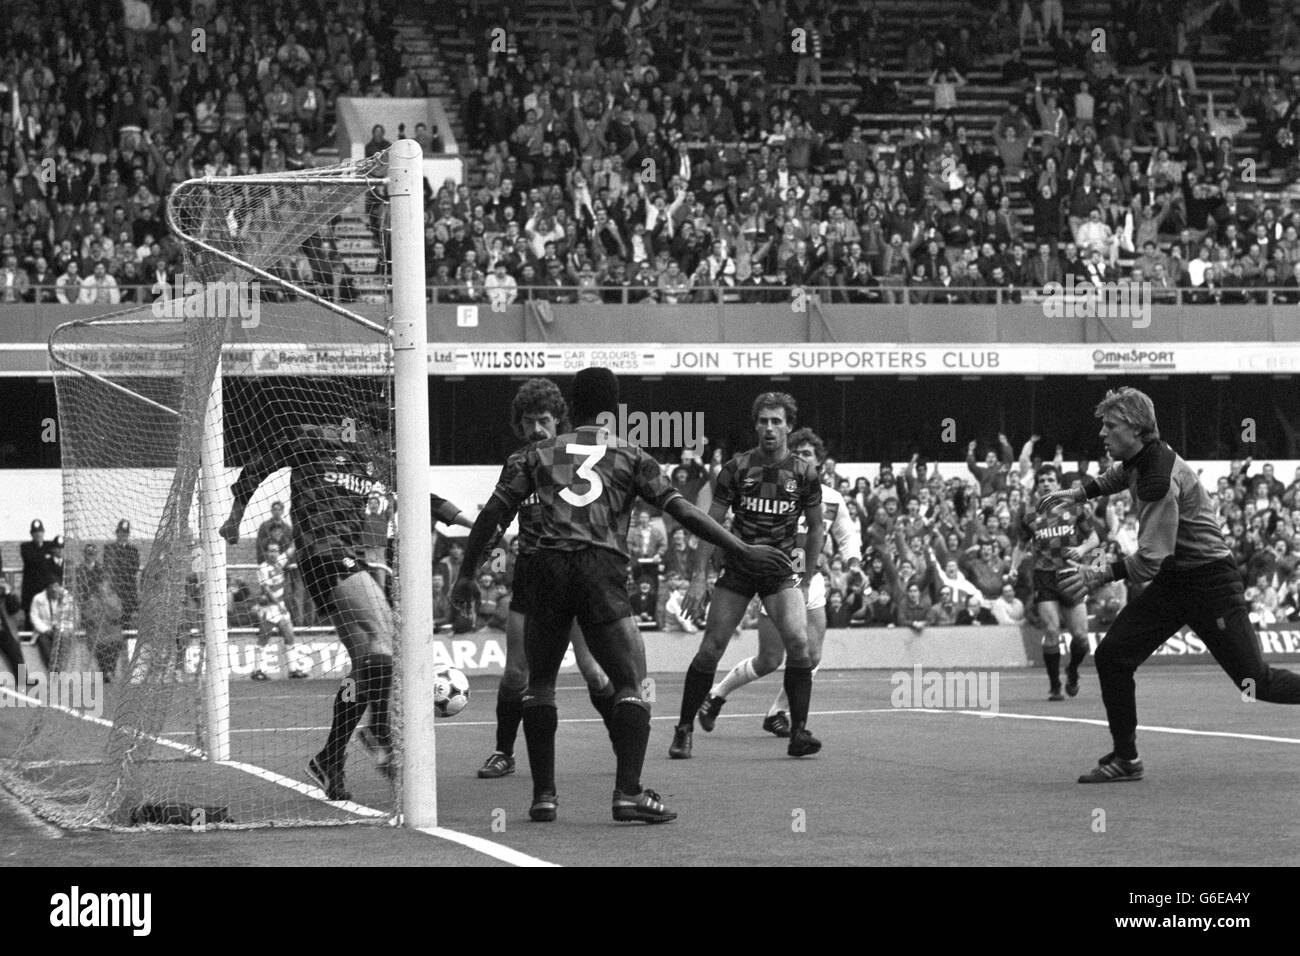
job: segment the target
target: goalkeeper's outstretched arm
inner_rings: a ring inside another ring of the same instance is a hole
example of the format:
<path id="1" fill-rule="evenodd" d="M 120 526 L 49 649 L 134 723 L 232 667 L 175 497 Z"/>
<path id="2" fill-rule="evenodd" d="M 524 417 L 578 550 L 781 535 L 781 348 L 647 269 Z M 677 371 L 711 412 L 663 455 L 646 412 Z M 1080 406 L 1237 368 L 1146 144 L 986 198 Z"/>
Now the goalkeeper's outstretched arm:
<path id="1" fill-rule="evenodd" d="M 232 487 L 233 499 L 230 514 L 219 530 L 221 537 L 231 545 L 239 541 L 239 529 L 247 506 L 256 490 L 265 479 L 283 466 L 278 446 L 244 467 Z"/>

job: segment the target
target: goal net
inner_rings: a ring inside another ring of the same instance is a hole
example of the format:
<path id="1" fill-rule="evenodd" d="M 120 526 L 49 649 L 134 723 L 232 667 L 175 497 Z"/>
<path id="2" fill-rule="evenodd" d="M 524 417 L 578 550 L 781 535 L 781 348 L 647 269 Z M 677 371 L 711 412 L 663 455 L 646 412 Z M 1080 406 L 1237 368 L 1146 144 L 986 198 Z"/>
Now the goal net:
<path id="1" fill-rule="evenodd" d="M 4 782 L 42 816 L 70 826 L 242 826 L 392 821 L 402 806 L 395 773 L 383 773 L 356 739 L 347 745 L 346 781 L 351 801 L 327 800 L 305 766 L 325 746 L 335 697 L 352 664 L 330 616 L 309 594 L 294 546 L 303 504 L 290 495 L 290 461 L 316 474 L 317 532 L 329 521 L 354 529 L 372 576 L 404 618 L 394 522 L 400 471 L 395 439 L 394 346 L 417 318 L 396 316 L 393 290 L 412 255 L 393 256 L 393 239 L 407 242 L 418 215 L 390 216 L 390 163 L 406 172 L 407 197 L 422 207 L 418 148 L 402 143 L 366 160 L 292 173 L 191 181 L 176 188 L 168 204 L 169 223 L 183 250 L 183 271 L 156 303 L 59 327 L 49 341 L 57 391 L 63 479 L 67 613 L 58 630 L 45 681 L 16 689 L 5 725 L 21 737 L 13 758 L 0 763 Z M 220 537 L 241 469 L 264 471 L 238 522 L 238 542 L 228 546 Z M 400 701 L 391 705 L 395 769 L 402 765 Z M 423 260 L 418 271 L 418 343 L 424 342 Z M 426 484 L 416 488 L 427 501 L 427 438 L 423 450 Z M 427 402 L 427 378 L 417 384 Z"/>

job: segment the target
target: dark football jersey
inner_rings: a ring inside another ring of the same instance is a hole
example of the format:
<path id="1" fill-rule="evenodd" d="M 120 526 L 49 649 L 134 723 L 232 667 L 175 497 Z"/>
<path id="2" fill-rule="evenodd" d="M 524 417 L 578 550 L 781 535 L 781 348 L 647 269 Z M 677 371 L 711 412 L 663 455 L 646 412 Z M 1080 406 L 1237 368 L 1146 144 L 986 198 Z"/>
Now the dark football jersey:
<path id="1" fill-rule="evenodd" d="M 338 428 L 303 425 L 286 431 L 280 442 L 255 461 L 245 466 L 232 489 L 237 504 L 245 506 L 258 486 L 266 477 L 283 468 L 290 468 L 290 498 L 294 545 L 305 556 L 339 552 L 360 560 L 364 558 L 364 528 L 368 496 L 373 492 L 383 495 L 388 490 L 375 476 L 374 465 L 361 442 L 343 440 Z"/>
<path id="2" fill-rule="evenodd" d="M 1039 515 L 1031 508 L 1026 508 L 1021 525 L 1021 539 L 1033 546 L 1033 569 L 1037 571 L 1058 571 L 1068 567 L 1067 549 L 1077 546 L 1088 538 L 1092 530 L 1092 524 L 1086 506 L 1075 506 L 1056 516 L 1049 514 Z"/>
<path id="3" fill-rule="evenodd" d="M 732 457 L 716 475 L 713 500 L 728 505 L 733 513 L 732 531 L 742 540 L 753 545 L 770 545 L 789 555 L 795 546 L 799 520 L 806 507 L 822 505 L 822 487 L 814 465 L 792 454 L 775 463 L 764 462 L 757 448 Z"/>
<path id="4" fill-rule="evenodd" d="M 595 425 L 537 442 L 511 457 L 493 494 L 514 512 L 527 507 L 537 549 L 569 551 L 596 546 L 627 556 L 626 541 L 633 503 L 638 496 L 661 509 L 674 499 L 681 497 L 664 475 L 657 461 L 642 449 Z M 521 537 L 524 533 L 524 519 L 521 514 Z"/>
<path id="5" fill-rule="evenodd" d="M 536 553 L 543 530 L 540 497 L 535 490 L 519 505 L 518 512 L 519 534 L 518 532 L 519 550 L 521 554 Z M 499 478 L 498 485 L 509 482 L 513 476 L 523 467 L 523 460 L 529 446 L 525 446 L 509 456 Z"/>

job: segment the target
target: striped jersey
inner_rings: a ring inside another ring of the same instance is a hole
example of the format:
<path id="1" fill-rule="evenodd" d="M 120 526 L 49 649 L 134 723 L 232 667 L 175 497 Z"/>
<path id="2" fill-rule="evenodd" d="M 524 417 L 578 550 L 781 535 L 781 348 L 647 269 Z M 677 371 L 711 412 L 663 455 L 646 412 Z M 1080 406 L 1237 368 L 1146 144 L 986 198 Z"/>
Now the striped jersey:
<path id="1" fill-rule="evenodd" d="M 344 440 L 342 430 L 335 426 L 300 425 L 286 430 L 280 441 L 257 459 L 244 467 L 232 488 L 235 501 L 241 508 L 246 506 L 256 489 L 266 477 L 284 468 L 290 468 L 290 496 L 294 545 L 304 556 L 338 552 L 363 560 L 364 527 L 367 500 L 372 491 L 384 496 L 388 490 L 375 476 L 375 467 L 361 442 Z"/>
<path id="2" fill-rule="evenodd" d="M 628 557 L 626 541 L 633 503 L 639 497 L 661 509 L 680 496 L 653 457 L 643 449 L 598 426 L 587 426 L 533 444 L 511 456 L 493 494 L 513 512 L 534 508 L 527 521 L 535 528 L 537 550 L 573 551 L 598 546 Z M 521 512 L 521 540 L 526 522 Z"/>
<path id="3" fill-rule="evenodd" d="M 519 506 L 518 513 L 518 532 L 519 550 L 520 554 L 531 554 L 537 552 L 543 531 L 542 512 L 539 494 L 533 490 Z M 506 482 L 523 467 L 523 462 L 529 446 L 525 446 L 509 456 L 500 476 L 498 483 Z"/>
<path id="4" fill-rule="evenodd" d="M 799 520 L 807 506 L 821 506 L 823 488 L 814 465 L 791 453 L 778 462 L 767 463 L 756 448 L 733 457 L 720 470 L 715 481 L 713 500 L 729 506 L 733 513 L 732 531 L 744 542 L 755 545 L 771 545 L 789 556 L 795 546 Z"/>
<path id="5" fill-rule="evenodd" d="M 267 561 L 262 562 L 258 567 L 258 581 L 261 592 L 267 604 L 279 606 L 284 606 L 285 573 L 289 560 L 288 556 L 282 553 L 276 559 L 274 563 Z"/>
<path id="6" fill-rule="evenodd" d="M 1039 515 L 1031 508 L 1026 509 L 1020 524 L 1020 536 L 1022 541 L 1031 544 L 1033 553 L 1033 571 L 1058 571 L 1069 567 L 1068 549 L 1078 546 L 1088 539 L 1092 531 L 1092 523 L 1086 506 L 1077 506 L 1068 509 L 1059 515 L 1045 514 Z"/>

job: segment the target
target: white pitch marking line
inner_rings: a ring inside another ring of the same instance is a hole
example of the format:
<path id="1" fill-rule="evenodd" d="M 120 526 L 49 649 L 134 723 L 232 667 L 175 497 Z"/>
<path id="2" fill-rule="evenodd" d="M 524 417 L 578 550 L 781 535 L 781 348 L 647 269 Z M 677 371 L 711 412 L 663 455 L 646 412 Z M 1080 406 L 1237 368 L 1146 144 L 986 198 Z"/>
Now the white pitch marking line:
<path id="1" fill-rule="evenodd" d="M 1048 715 L 1020 714 L 1004 712 L 933 708 L 887 708 L 811 711 L 809 717 L 858 716 L 881 714 L 895 714 L 918 713 L 975 716 L 985 719 L 999 717 L 1014 719 L 1083 724 L 1106 727 L 1106 720 Z M 1136 729 L 1148 732 L 1228 738 L 1267 742 L 1300 744 L 1299 738 L 1142 725 Z M 291 728 L 258 728 L 232 729 L 230 733 L 324 732 L 330 727 L 295 727 Z M 496 727 L 496 721 L 458 721 L 450 720 L 438 722 L 438 730 L 475 727 Z M 754 719 L 767 717 L 766 713 L 720 714 L 718 720 Z M 602 723 L 602 718 L 563 718 L 558 723 L 565 724 Z M 677 715 L 660 715 L 652 717 L 653 721 L 677 721 Z M 171 731 L 170 735 L 181 736 L 194 733 L 191 731 Z"/>
<path id="2" fill-rule="evenodd" d="M 387 812 L 349 801 L 328 801 L 319 788 L 254 765 L 238 761 L 221 761 L 216 764 L 238 770 L 355 815 L 374 818 L 389 816 Z M 557 866 L 489 840 L 445 828 L 416 828 L 418 832 L 458 843 L 476 851 L 516 866 Z M 107 719 L 82 713 L 72 708 L 58 705 L 51 708 L 78 719 L 111 728 L 114 724 Z M 204 756 L 200 750 L 161 737 L 146 734 L 141 736 L 167 747 L 195 756 Z M 33 706 L 41 706 L 40 699 L 0 686 L 1 693 L 30 702 Z"/>
<path id="3" fill-rule="evenodd" d="M 484 838 L 441 827 L 416 828 L 419 832 L 456 843 L 519 867 L 558 867 L 558 864 L 545 861 Z"/>
<path id="4" fill-rule="evenodd" d="M 984 718 L 997 717 L 1025 720 L 1038 720 L 1052 722 L 1077 723 L 1105 727 L 1109 726 L 1107 721 L 1099 719 L 1080 718 L 1051 715 L 1017 714 L 1013 713 L 964 710 L 950 710 L 931 708 L 902 709 L 933 714 L 957 714 Z M 1137 730 L 1147 732 L 1238 739 L 1265 742 L 1300 744 L 1300 738 L 1294 738 L 1233 732 L 1198 730 L 1186 728 L 1138 725 Z"/>

